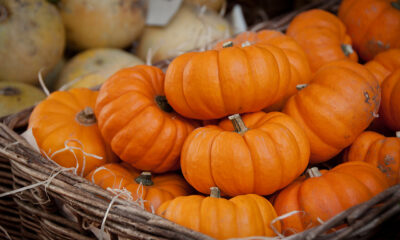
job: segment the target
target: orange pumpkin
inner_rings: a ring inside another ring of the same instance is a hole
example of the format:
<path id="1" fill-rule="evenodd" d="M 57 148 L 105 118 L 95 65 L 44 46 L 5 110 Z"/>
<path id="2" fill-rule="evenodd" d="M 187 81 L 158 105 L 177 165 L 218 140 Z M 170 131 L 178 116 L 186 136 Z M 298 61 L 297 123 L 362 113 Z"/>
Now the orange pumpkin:
<path id="1" fill-rule="evenodd" d="M 362 162 L 347 162 L 339 165 L 329 171 L 323 170 L 321 172 L 316 168 L 312 168 L 307 171 L 307 177 L 301 177 L 279 193 L 274 202 L 274 206 L 278 214 L 281 215 L 294 211 L 303 211 L 281 220 L 282 226 L 282 232 L 286 235 L 297 233 L 309 228 L 319 225 L 322 221 L 326 221 L 341 212 L 353 206 L 368 200 L 377 194 L 388 188 L 388 184 L 383 174 L 376 168 L 369 164 Z"/>
<path id="2" fill-rule="evenodd" d="M 384 80 L 381 86 L 382 88 L 382 99 L 380 111 L 380 116 L 383 120 L 386 126 L 391 129 L 395 131 L 400 131 L 400 68 L 396 69 L 389 77 Z"/>
<path id="3" fill-rule="evenodd" d="M 125 188 L 129 192 L 132 199 L 140 204 L 148 211 L 153 212 L 164 202 L 175 198 L 175 197 L 187 195 L 191 193 L 192 189 L 182 176 L 172 173 L 162 175 L 154 176 L 149 172 L 143 172 L 141 173 L 135 169 L 123 163 L 124 164 L 106 164 L 92 171 L 86 178 L 90 181 L 98 185 L 104 189 L 117 189 L 121 190 Z M 128 197 L 123 195 L 122 195 L 122 197 Z"/>
<path id="4" fill-rule="evenodd" d="M 265 113 L 259 112 L 243 115 L 243 120 L 238 114 L 228 117 L 232 120 L 223 120 L 218 126 L 210 125 L 195 130 L 188 137 L 182 150 L 181 161 L 181 169 L 186 180 L 198 191 L 208 195 L 211 186 L 217 186 L 225 194 L 231 196 L 253 193 L 264 195 L 270 194 L 286 186 L 303 172 L 308 164 L 309 156 L 309 145 L 306 135 L 293 119 L 282 113 L 278 112 Z"/>
<path id="5" fill-rule="evenodd" d="M 110 144 L 114 152 L 124 161 L 130 164 L 137 169 L 159 173 L 179 169 L 179 156 L 183 143 L 187 136 L 194 128 L 192 123 L 184 119 L 175 113 L 166 100 L 164 94 L 164 75 L 162 71 L 155 67 L 143 65 L 139 65 L 134 67 L 122 69 L 109 78 L 103 86 L 101 87 L 95 110 L 101 132 L 106 142 Z"/>
<path id="6" fill-rule="evenodd" d="M 366 68 L 359 64 L 348 61 L 336 61 L 328 64 L 320 69 L 315 75 L 311 83 L 288 100 L 283 111 L 296 120 L 304 130 L 310 141 L 311 151 L 310 162 L 315 163 L 322 162 L 330 159 L 352 143 L 358 135 L 362 133 L 369 125 L 377 114 L 381 98 L 380 90 L 378 82 Z"/>
<path id="7" fill-rule="evenodd" d="M 380 171 L 384 173 L 390 185 L 394 185 L 400 183 L 400 133 L 398 137 L 385 137 L 382 135 L 374 132 L 366 131 L 359 136 L 354 142 L 348 151 L 347 157 L 346 161 L 363 161 L 371 164 L 379 168 Z"/>
<path id="8" fill-rule="evenodd" d="M 283 106 L 286 101 L 289 97 L 297 92 L 296 85 L 308 83 L 311 79 L 311 70 L 308 62 L 307 57 L 304 51 L 297 43 L 294 39 L 278 31 L 272 30 L 263 30 L 259 32 L 244 32 L 238 35 L 233 39 L 229 39 L 219 42 L 215 47 L 215 49 L 222 49 L 224 43 L 229 41 L 233 41 L 233 45 L 238 45 L 250 43 L 251 44 L 270 44 L 274 46 L 278 47 L 282 49 L 286 55 L 290 64 L 291 82 L 287 84 L 290 86 L 286 95 L 283 99 L 279 99 L 278 102 L 271 106 L 265 110 L 270 111 L 280 110 Z"/>
<path id="9" fill-rule="evenodd" d="M 255 112 L 271 105 L 284 97 L 291 88 L 290 83 L 293 84 L 291 77 L 291 67 L 285 52 L 281 49 L 271 45 L 261 44 L 247 45 L 242 46 L 227 46 L 220 50 L 211 50 L 203 52 L 192 52 L 183 54 L 174 59 L 167 69 L 165 84 L 165 91 L 168 101 L 177 112 L 186 117 L 205 120 L 220 118 L 237 113 Z"/>
<path id="10" fill-rule="evenodd" d="M 396 48 L 398 49 L 391 49 L 384 52 L 380 53 L 374 57 L 374 59 L 365 64 L 366 68 L 374 75 L 379 82 L 379 84 L 383 84 L 381 83 L 392 73 L 397 69 L 400 69 L 400 48 Z"/>
<path id="11" fill-rule="evenodd" d="M 220 197 L 218 188 L 214 187 L 211 191 L 211 197 L 205 197 L 198 195 L 194 195 L 182 197 L 178 197 L 173 200 L 164 203 L 157 209 L 157 214 L 176 223 L 186 227 L 203 233 L 217 239 L 223 239 L 256 236 L 277 236 L 270 226 L 271 221 L 277 217 L 276 213 L 270 202 L 266 199 L 260 196 L 254 194 L 242 195 L 232 198 L 228 200 Z M 276 231 L 280 232 L 281 227 L 279 221 L 273 224 Z"/>
<path id="12" fill-rule="evenodd" d="M 110 161 L 115 160 L 115 157 L 111 151 L 110 147 L 105 143 L 99 131 L 96 118 L 93 111 L 98 92 L 92 91 L 88 89 L 74 89 L 69 91 L 60 91 L 54 92 L 43 101 L 35 107 L 30 117 L 28 129 L 30 128 L 42 153 L 46 155 L 60 165 L 67 168 L 76 167 L 76 173 L 81 176 L 85 176 L 92 170 Z"/>
<path id="13" fill-rule="evenodd" d="M 367 61 L 372 59 L 377 54 L 390 48 L 396 48 L 400 47 L 400 1 L 390 0 L 343 0 L 340 6 L 338 14 L 339 18 L 343 21 L 347 28 L 349 34 L 353 40 L 355 49 L 356 49 L 362 59 Z"/>
<path id="14" fill-rule="evenodd" d="M 318 9 L 314 9 L 302 13 L 296 16 L 289 25 L 287 31 L 287 35 L 295 39 L 304 50 L 308 58 L 312 72 L 316 72 L 321 67 L 327 63 L 338 60 L 348 59 L 357 63 L 358 58 L 357 53 L 351 48 L 352 40 L 346 33 L 346 28 L 342 22 L 334 15 L 326 11 Z"/>

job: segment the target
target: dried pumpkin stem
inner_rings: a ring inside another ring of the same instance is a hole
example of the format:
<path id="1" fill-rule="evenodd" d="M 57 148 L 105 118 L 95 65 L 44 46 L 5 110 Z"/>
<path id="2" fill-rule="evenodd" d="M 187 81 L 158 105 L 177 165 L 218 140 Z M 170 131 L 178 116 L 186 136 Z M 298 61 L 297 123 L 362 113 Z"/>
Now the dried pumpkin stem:
<path id="1" fill-rule="evenodd" d="M 8 19 L 9 13 L 8 9 L 3 5 L 0 4 L 0 23 Z"/>
<path id="2" fill-rule="evenodd" d="M 306 172 L 306 176 L 309 178 L 319 177 L 322 176 L 322 175 L 318 168 L 317 167 L 313 167 L 309 169 Z"/>
<path id="3" fill-rule="evenodd" d="M 76 116 L 76 121 L 80 124 L 85 126 L 89 126 L 94 124 L 97 121 L 93 110 L 91 107 L 86 107 L 86 108 L 79 112 Z"/>
<path id="4" fill-rule="evenodd" d="M 141 184 L 145 186 L 150 186 L 154 185 L 154 182 L 152 180 L 152 176 L 151 172 L 142 172 L 135 180 L 136 183 Z"/>
<path id="5" fill-rule="evenodd" d="M 220 189 L 217 187 L 211 187 L 210 190 L 210 197 L 219 198 L 221 197 L 220 193 Z"/>
<path id="6" fill-rule="evenodd" d="M 159 108 L 163 110 L 163 111 L 168 113 L 173 112 L 173 109 L 169 104 L 165 96 L 156 96 L 155 99 L 155 101 L 159 107 Z"/>
<path id="7" fill-rule="evenodd" d="M 297 86 L 296 84 L 296 89 L 299 90 L 301 90 L 307 87 L 309 85 L 307 84 L 298 84 Z"/>
<path id="8" fill-rule="evenodd" d="M 14 87 L 6 86 L 8 87 L 0 88 L 0 95 L 7 96 L 13 96 L 18 95 L 22 92 L 20 90 Z"/>
<path id="9" fill-rule="evenodd" d="M 235 114 L 228 117 L 228 118 L 232 123 L 234 127 L 235 131 L 236 132 L 242 135 L 246 132 L 248 131 L 248 129 L 245 125 L 242 119 L 239 114 Z"/>
<path id="10" fill-rule="evenodd" d="M 354 51 L 351 45 L 349 44 L 341 44 L 341 48 L 346 57 L 347 57 L 353 53 L 354 53 Z"/>
<path id="11" fill-rule="evenodd" d="M 222 46 L 224 48 L 233 47 L 233 41 L 226 41 L 228 42 L 224 42 Z"/>

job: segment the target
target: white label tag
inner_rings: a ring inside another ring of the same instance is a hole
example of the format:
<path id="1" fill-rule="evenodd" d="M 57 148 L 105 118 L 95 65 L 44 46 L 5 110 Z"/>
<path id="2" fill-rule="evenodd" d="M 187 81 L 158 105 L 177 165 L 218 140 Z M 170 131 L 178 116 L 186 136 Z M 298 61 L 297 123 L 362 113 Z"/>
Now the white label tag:
<path id="1" fill-rule="evenodd" d="M 167 25 L 172 18 L 179 9 L 182 3 L 182 0 L 149 0 L 148 3 L 148 9 L 146 19 L 146 24 L 152 26 L 163 26 Z"/>

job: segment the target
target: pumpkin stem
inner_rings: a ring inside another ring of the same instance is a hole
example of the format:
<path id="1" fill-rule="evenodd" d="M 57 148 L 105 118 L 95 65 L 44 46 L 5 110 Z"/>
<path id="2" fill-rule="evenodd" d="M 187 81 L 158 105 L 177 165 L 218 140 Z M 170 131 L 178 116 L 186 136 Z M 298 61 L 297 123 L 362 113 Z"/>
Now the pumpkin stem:
<path id="1" fill-rule="evenodd" d="M 7 96 L 13 96 L 18 95 L 22 92 L 20 90 L 14 87 L 7 86 L 3 88 L 0 88 L 0 95 Z"/>
<path id="2" fill-rule="evenodd" d="M 395 2 L 391 2 L 392 7 L 393 7 L 398 10 L 400 10 L 400 0 L 399 0 Z"/>
<path id="3" fill-rule="evenodd" d="M 160 109 L 163 110 L 163 111 L 168 113 L 173 112 L 173 109 L 169 104 L 165 96 L 157 96 L 156 95 L 155 100 Z"/>
<path id="4" fill-rule="evenodd" d="M 7 20 L 8 16 L 9 18 L 9 13 L 8 9 L 3 5 L 0 5 L 0 23 L 6 20 Z"/>
<path id="5" fill-rule="evenodd" d="M 400 138 L 400 131 L 397 131 L 396 133 L 396 137 Z"/>
<path id="6" fill-rule="evenodd" d="M 235 114 L 228 117 L 228 118 L 232 123 L 234 127 L 235 131 L 236 132 L 242 135 L 246 132 L 248 131 L 248 129 L 245 125 L 242 119 L 239 114 Z"/>
<path id="7" fill-rule="evenodd" d="M 232 47 L 233 45 L 233 41 L 228 41 L 224 43 L 223 43 L 222 47 L 225 48 Z"/>
<path id="8" fill-rule="evenodd" d="M 300 91 L 301 90 L 307 87 L 309 85 L 307 84 L 298 84 L 297 86 L 296 84 L 296 89 Z"/>
<path id="9" fill-rule="evenodd" d="M 220 193 L 220 189 L 217 187 L 211 187 L 210 190 L 210 197 L 219 198 L 221 197 Z"/>
<path id="10" fill-rule="evenodd" d="M 309 178 L 319 177 L 322 176 L 322 175 L 318 168 L 317 167 L 313 167 L 309 169 L 306 172 L 306 176 Z"/>
<path id="11" fill-rule="evenodd" d="M 152 176 L 151 172 L 142 172 L 135 180 L 136 183 L 141 184 L 145 186 L 150 186 L 154 185 L 154 182 L 152 180 Z"/>
<path id="12" fill-rule="evenodd" d="M 346 57 L 347 57 L 354 52 L 354 51 L 351 45 L 349 44 L 341 44 L 341 48 Z"/>
<path id="13" fill-rule="evenodd" d="M 85 126 L 89 126 L 95 124 L 97 120 L 93 110 L 91 107 L 86 107 L 86 108 L 79 112 L 76 116 L 76 121 L 80 124 Z"/>

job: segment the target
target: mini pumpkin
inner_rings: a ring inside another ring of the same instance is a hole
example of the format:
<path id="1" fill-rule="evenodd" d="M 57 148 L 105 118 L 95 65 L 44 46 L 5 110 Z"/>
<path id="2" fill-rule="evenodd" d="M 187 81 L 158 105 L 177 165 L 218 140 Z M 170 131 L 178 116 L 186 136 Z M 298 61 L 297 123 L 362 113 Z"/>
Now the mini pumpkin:
<path id="1" fill-rule="evenodd" d="M 281 220 L 282 226 L 282 232 L 286 235 L 297 233 L 321 224 L 321 221 L 326 221 L 341 212 L 353 206 L 368 200 L 385 189 L 389 186 L 384 176 L 378 169 L 371 165 L 363 162 L 347 162 L 339 165 L 329 171 L 323 170 L 319 171 L 316 167 L 307 170 L 306 177 L 302 176 L 279 193 L 274 202 L 274 206 L 279 216 L 294 211 L 302 211 L 298 213 Z"/>
<path id="2" fill-rule="evenodd" d="M 328 64 L 320 69 L 315 75 L 311 83 L 288 100 L 283 111 L 292 117 L 304 130 L 310 142 L 311 150 L 310 162 L 315 163 L 326 161 L 330 159 L 339 153 L 353 142 L 357 136 L 363 132 L 377 115 L 381 99 L 380 88 L 378 82 L 366 68 L 359 64 L 348 61 L 336 61 Z"/>
<path id="3" fill-rule="evenodd" d="M 316 72 L 321 67 L 327 63 L 334 61 L 347 59 L 352 61 L 357 62 L 358 58 L 357 54 L 352 48 L 352 40 L 346 33 L 346 27 L 336 16 L 326 11 L 318 9 L 314 9 L 302 13 L 296 16 L 289 25 L 287 31 L 287 35 L 295 39 L 304 50 L 308 58 L 312 72 Z"/>
<path id="4" fill-rule="evenodd" d="M 203 233 L 217 239 L 223 239 L 256 236 L 277 236 L 271 227 L 271 221 L 275 219 L 277 215 L 271 204 L 267 199 L 255 194 L 241 195 L 228 200 L 220 197 L 218 188 L 212 187 L 210 197 L 205 197 L 198 195 L 179 197 L 164 203 L 157 209 L 157 214 L 169 220 L 186 227 Z M 280 221 L 273 224 L 276 231 L 280 232 Z"/>
<path id="5" fill-rule="evenodd" d="M 338 14 L 339 18 L 343 21 L 347 28 L 349 34 L 353 40 L 355 49 L 363 60 L 367 61 L 372 59 L 377 54 L 390 48 L 400 48 L 400 0 L 343 0 L 340 6 Z"/>
<path id="6" fill-rule="evenodd" d="M 382 88 L 382 100 L 380 110 L 380 116 L 383 120 L 386 126 L 392 130 L 396 131 L 400 131 L 400 68 L 396 69 L 389 77 L 384 80 L 381 86 Z"/>
<path id="7" fill-rule="evenodd" d="M 379 82 L 380 84 L 392 73 L 397 69 L 400 69 L 400 48 L 394 48 L 396 49 L 391 49 L 380 53 L 374 57 L 374 59 L 365 64 L 365 66 L 376 78 Z"/>
<path id="8" fill-rule="evenodd" d="M 164 96 L 164 75 L 162 71 L 155 67 L 143 65 L 139 65 L 134 67 L 122 69 L 110 77 L 102 87 L 101 87 L 95 110 L 99 125 L 99 128 L 106 142 L 110 144 L 114 152 L 124 161 L 130 164 L 137 169 L 159 173 L 179 169 L 179 157 L 183 143 L 187 136 L 194 128 L 194 123 L 181 117 L 172 110 Z"/>
<path id="9" fill-rule="evenodd" d="M 308 164 L 309 156 L 309 143 L 307 137 L 297 123 L 287 115 L 279 112 L 266 113 L 262 112 L 244 114 L 242 119 L 238 114 L 228 117 L 232 120 L 225 119 L 218 126 L 210 125 L 195 129 L 188 137 L 182 150 L 181 161 L 181 169 L 186 180 L 198 191 L 208 195 L 211 186 L 216 186 L 221 189 L 222 193 L 231 196 L 253 193 L 264 195 L 270 194 L 286 186 L 303 172 Z"/>
<path id="10" fill-rule="evenodd" d="M 94 114 L 93 109 L 99 92 L 92 91 L 88 89 L 73 89 L 69 91 L 58 91 L 54 92 L 43 101 L 36 106 L 29 119 L 29 126 L 42 153 L 46 155 L 60 165 L 67 168 L 76 167 L 76 173 L 81 176 L 85 176 L 92 170 L 110 161 L 114 161 L 115 157 L 110 148 L 103 139 L 97 125 L 97 120 Z"/>

